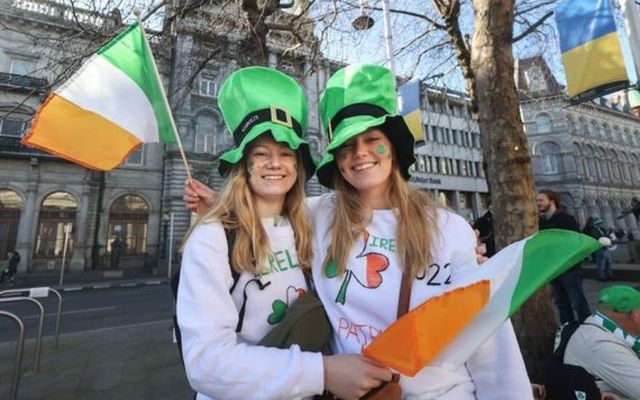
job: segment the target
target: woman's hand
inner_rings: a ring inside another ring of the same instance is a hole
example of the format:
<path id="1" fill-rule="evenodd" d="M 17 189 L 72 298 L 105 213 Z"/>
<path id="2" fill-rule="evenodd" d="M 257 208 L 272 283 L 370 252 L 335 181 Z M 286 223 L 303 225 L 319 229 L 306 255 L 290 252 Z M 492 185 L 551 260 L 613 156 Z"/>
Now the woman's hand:
<path id="1" fill-rule="evenodd" d="M 485 244 L 480 241 L 480 234 L 479 230 L 475 229 L 474 230 L 474 231 L 476 235 L 477 242 L 476 251 L 476 259 L 478 264 L 480 265 L 488 260 L 489 259 L 483 255 L 486 253 L 486 248 Z"/>
<path id="2" fill-rule="evenodd" d="M 207 186 L 195 179 L 185 180 L 185 186 L 183 200 L 185 203 L 185 208 L 191 212 L 195 212 L 200 215 L 204 214 L 207 211 L 215 204 L 216 196 L 216 192 Z"/>
<path id="3" fill-rule="evenodd" d="M 371 390 L 392 379 L 392 372 L 387 368 L 361 355 L 355 354 L 341 354 L 343 355 L 323 356 L 325 383 L 325 389 L 329 391 L 338 398 L 346 400 L 355 400 L 362 397 Z"/>

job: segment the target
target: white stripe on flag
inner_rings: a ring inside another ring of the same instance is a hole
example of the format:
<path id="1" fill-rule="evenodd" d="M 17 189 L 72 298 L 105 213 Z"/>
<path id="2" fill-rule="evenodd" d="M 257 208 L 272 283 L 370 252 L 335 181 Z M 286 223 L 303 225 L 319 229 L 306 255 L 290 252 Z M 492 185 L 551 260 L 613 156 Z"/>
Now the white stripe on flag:
<path id="1" fill-rule="evenodd" d="M 124 73 L 99 55 L 93 55 L 78 72 L 54 93 L 84 109 L 95 113 L 121 127 L 145 143 L 159 142 L 158 129 L 155 114 L 147 97 L 137 84 Z M 88 126 L 88 132 L 92 129 Z"/>

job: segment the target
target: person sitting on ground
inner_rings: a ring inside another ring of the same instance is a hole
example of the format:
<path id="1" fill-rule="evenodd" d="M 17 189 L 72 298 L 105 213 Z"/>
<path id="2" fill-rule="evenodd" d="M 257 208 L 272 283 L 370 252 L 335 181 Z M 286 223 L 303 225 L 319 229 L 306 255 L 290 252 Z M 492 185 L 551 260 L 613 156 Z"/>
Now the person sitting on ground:
<path id="1" fill-rule="evenodd" d="M 628 286 L 620 285 L 613 285 L 600 291 L 598 298 L 598 304 L 596 313 L 588 318 L 573 334 L 568 342 L 563 360 L 565 364 L 580 366 L 595 377 L 597 386 L 603 391 L 611 392 L 621 399 L 640 399 L 640 292 Z"/>

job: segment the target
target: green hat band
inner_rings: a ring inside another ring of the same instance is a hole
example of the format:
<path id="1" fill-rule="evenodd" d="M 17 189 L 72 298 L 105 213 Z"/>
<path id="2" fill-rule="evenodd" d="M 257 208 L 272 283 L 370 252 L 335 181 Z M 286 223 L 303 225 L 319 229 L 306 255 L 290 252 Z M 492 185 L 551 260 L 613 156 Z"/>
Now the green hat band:
<path id="1" fill-rule="evenodd" d="M 347 118 L 358 116 L 372 116 L 378 118 L 389 114 L 384 108 L 372 104 L 362 103 L 355 103 L 357 104 L 352 104 L 341 109 L 331 120 L 328 127 L 329 133 L 329 140 L 333 140 L 332 133 L 341 122 Z"/>
<path id="2" fill-rule="evenodd" d="M 278 107 L 272 104 L 271 107 L 255 111 L 247 115 L 241 122 L 233 133 L 234 142 L 239 145 L 250 130 L 257 125 L 264 122 L 271 122 L 282 125 L 293 130 L 297 135 L 298 137 L 302 138 L 303 134 L 303 130 L 301 124 L 296 119 L 292 117 L 289 111 Z"/>

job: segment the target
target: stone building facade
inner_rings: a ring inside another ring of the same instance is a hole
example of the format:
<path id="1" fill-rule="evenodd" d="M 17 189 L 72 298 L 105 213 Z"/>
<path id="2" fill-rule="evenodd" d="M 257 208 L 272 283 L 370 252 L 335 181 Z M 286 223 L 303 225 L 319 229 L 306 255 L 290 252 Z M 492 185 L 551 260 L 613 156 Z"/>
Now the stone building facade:
<path id="1" fill-rule="evenodd" d="M 571 106 L 563 87 L 558 83 L 542 57 L 519 60 L 516 71 L 516 79 L 520 95 L 521 112 L 533 162 L 536 189 L 549 188 L 560 193 L 563 205 L 569 213 L 574 214 L 582 226 L 591 217 L 601 217 L 608 228 L 637 231 L 639 227 L 633 216 L 617 218 L 624 210 L 629 209 L 633 197 L 640 196 L 640 119 L 633 115 L 625 100 L 625 95 L 615 95 Z"/>
<path id="2" fill-rule="evenodd" d="M 65 79 L 65 75 L 122 27 L 119 11 L 103 14 L 70 7 L 61 2 L 37 0 L 0 0 L 0 185 L 0 261 L 8 251 L 17 250 L 22 256 L 19 272 L 59 271 L 64 255 L 69 271 L 147 266 L 154 269 L 168 253 L 169 236 L 173 235 L 173 259 L 177 260 L 177 250 L 192 217 L 183 207 L 182 193 L 186 172 L 176 147 L 157 144 L 146 144 L 133 153 L 122 166 L 106 173 L 91 171 L 58 158 L 21 145 L 20 139 L 28 129 L 32 118 L 49 91 Z M 185 14 L 186 5 L 178 1 L 165 11 L 169 17 L 181 13 L 182 18 L 165 21 L 163 33 L 147 32 L 161 76 L 164 82 L 193 176 L 218 189 L 221 182 L 217 169 L 217 155 L 231 145 L 231 138 L 225 131 L 217 102 L 217 90 L 226 77 L 240 66 L 233 44 L 238 32 L 233 30 L 219 31 L 225 24 L 211 23 L 214 19 L 231 21 L 238 16 L 217 8 L 216 2 Z M 297 77 L 307 91 L 311 113 L 309 124 L 310 141 L 317 158 L 324 145 L 316 112 L 318 95 L 326 80 L 328 65 L 312 66 L 306 62 L 306 49 L 293 49 L 282 56 L 291 39 L 283 35 L 271 35 L 269 64 Z M 307 189 L 311 195 L 322 191 L 316 181 L 312 181 Z M 288 17 L 281 12 L 275 12 L 274 23 Z"/>

